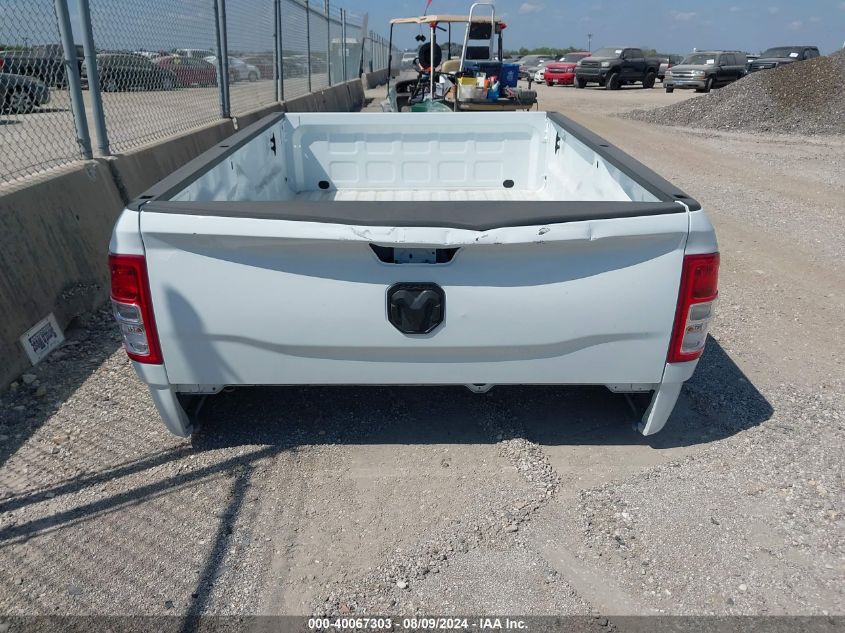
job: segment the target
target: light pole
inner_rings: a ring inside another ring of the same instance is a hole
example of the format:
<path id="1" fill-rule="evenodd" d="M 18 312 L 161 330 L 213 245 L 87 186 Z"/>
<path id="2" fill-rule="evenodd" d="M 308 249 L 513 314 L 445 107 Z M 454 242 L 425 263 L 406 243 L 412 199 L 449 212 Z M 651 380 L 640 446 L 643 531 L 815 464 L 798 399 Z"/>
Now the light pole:
<path id="1" fill-rule="evenodd" d="M 588 33 L 587 35 L 588 39 L 588 52 L 591 52 L 591 40 L 593 35 L 592 33 Z"/>

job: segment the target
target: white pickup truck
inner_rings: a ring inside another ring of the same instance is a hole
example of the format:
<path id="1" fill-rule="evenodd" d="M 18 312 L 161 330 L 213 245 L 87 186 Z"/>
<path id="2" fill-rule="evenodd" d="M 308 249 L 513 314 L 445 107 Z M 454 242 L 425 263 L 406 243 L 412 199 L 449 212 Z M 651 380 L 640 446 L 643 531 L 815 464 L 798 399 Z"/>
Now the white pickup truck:
<path id="1" fill-rule="evenodd" d="M 169 430 L 182 437 L 193 433 L 192 401 L 234 385 L 465 385 L 478 393 L 500 384 L 606 385 L 613 392 L 640 395 L 643 405 L 635 426 L 646 436 L 662 429 L 674 407 L 683 382 L 690 378 L 703 350 L 716 296 L 719 258 L 714 230 L 698 202 L 582 126 L 556 113 L 337 113 L 273 114 L 236 134 L 166 178 L 130 204 L 117 221 L 110 245 L 113 307 L 127 351 Z"/>

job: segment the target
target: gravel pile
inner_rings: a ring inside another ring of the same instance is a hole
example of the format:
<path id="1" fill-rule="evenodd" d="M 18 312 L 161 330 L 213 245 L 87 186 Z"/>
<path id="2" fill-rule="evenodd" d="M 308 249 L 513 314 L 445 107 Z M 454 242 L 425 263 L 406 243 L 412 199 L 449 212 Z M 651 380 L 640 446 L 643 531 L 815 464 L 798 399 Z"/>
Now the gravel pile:
<path id="1" fill-rule="evenodd" d="M 661 108 L 646 111 L 638 110 L 623 115 L 629 118 L 664 125 L 753 132 L 812 134 L 845 134 L 845 51 L 841 50 L 831 55 L 751 74 L 741 80 L 703 96 Z"/>

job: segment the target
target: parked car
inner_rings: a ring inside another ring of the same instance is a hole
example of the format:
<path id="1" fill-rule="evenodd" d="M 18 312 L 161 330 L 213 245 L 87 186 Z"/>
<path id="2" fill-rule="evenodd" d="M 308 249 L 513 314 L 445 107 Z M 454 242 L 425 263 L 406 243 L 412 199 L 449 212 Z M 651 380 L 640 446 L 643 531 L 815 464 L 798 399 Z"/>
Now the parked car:
<path id="1" fill-rule="evenodd" d="M 519 71 L 519 78 L 521 79 L 528 80 L 529 78 L 533 81 L 535 73 L 546 63 L 555 59 L 551 56 L 541 55 L 528 55 L 521 58 L 519 61 L 520 66 Z"/>
<path id="2" fill-rule="evenodd" d="M 684 56 L 680 55 L 670 55 L 666 56 L 660 57 L 661 62 L 658 71 L 658 79 L 662 82 L 664 81 L 667 70 L 683 62 Z"/>
<path id="3" fill-rule="evenodd" d="M 703 352 L 716 298 L 719 257 L 714 229 L 698 202 L 597 135 L 554 112 L 507 113 L 462 113 L 434 121 L 429 113 L 346 115 L 326 113 L 271 114 L 201 156 L 130 202 L 116 222 L 109 248 L 113 312 L 127 352 L 168 430 L 183 437 L 194 431 L 196 403 L 225 389 L 261 385 L 358 384 L 464 385 L 480 394 L 499 384 L 599 384 L 616 393 L 633 393 L 635 427 L 645 436 L 661 431 Z M 376 168 L 382 158 L 358 150 L 373 137 L 390 140 L 396 162 L 414 160 L 415 170 L 395 170 L 389 180 Z M 461 146 L 442 170 L 440 145 Z M 269 138 L 279 143 L 277 158 L 268 166 Z M 342 154 L 356 169 L 333 169 Z M 420 172 L 440 176 L 420 180 Z M 335 201 L 355 197 L 355 204 Z"/>
<path id="4" fill-rule="evenodd" d="M 173 54 L 183 57 L 204 59 L 210 56 L 214 56 L 215 52 L 209 49 L 183 48 L 178 48 L 173 50 Z"/>
<path id="5" fill-rule="evenodd" d="M 533 81 L 541 84 L 544 80 L 544 76 L 545 70 L 543 63 L 536 71 L 533 76 Z"/>
<path id="6" fill-rule="evenodd" d="M 562 57 L 557 62 L 549 62 L 545 65 L 543 79 L 548 86 L 559 85 L 574 85 L 575 71 L 577 62 L 591 55 L 591 52 L 571 52 Z"/>
<path id="7" fill-rule="evenodd" d="M 214 65 L 202 59 L 194 58 L 184 58 L 176 55 L 159 57 L 153 60 L 153 63 L 161 68 L 174 73 L 180 87 L 194 86 L 217 86 L 217 70 Z"/>
<path id="8" fill-rule="evenodd" d="M 400 65 L 400 69 L 404 70 L 408 70 L 413 68 L 413 63 L 417 56 L 417 52 L 413 51 L 407 51 L 402 54 Z"/>
<path id="9" fill-rule="evenodd" d="M 814 46 L 782 46 L 768 49 L 762 53 L 759 58 L 751 62 L 748 68 L 749 73 L 773 68 L 804 60 L 815 58 L 821 56 L 818 47 Z"/>
<path id="10" fill-rule="evenodd" d="M 49 86 L 64 87 L 67 83 L 64 61 L 64 52 L 62 46 L 57 44 L 40 45 L 20 50 L 6 50 L 0 51 L 0 58 L 3 62 L 2 72 L 33 77 L 38 79 Z M 84 55 L 82 45 L 76 46 L 77 64 L 81 65 Z"/>
<path id="11" fill-rule="evenodd" d="M 151 90 L 171 90 L 177 87 L 179 83 L 176 74 L 172 71 L 157 65 L 144 56 L 130 53 L 101 53 L 96 56 L 96 60 L 100 83 L 102 90 L 106 92 L 113 92 L 139 88 Z M 87 60 L 83 63 L 81 72 L 83 84 L 87 84 Z"/>
<path id="12" fill-rule="evenodd" d="M 236 81 L 245 80 L 253 82 L 258 80 L 261 76 L 259 69 L 255 66 L 247 63 L 240 59 L 230 56 L 228 64 L 230 81 Z M 217 66 L 217 57 L 213 55 L 205 57 L 205 61 Z"/>
<path id="13" fill-rule="evenodd" d="M 34 77 L 15 74 L 0 71 L 0 110 L 5 113 L 12 114 L 26 114 L 49 102 L 51 98 L 50 90 L 48 85 Z M 2 60 L 0 60 L 0 67 L 4 66 Z"/>
<path id="14" fill-rule="evenodd" d="M 257 68 L 259 72 L 259 76 L 265 78 L 272 78 L 275 74 L 275 62 L 272 54 L 269 55 L 264 54 L 260 55 L 256 55 L 240 58 L 246 64 L 251 65 Z"/>
<path id="15" fill-rule="evenodd" d="M 579 88 L 583 88 L 591 82 L 605 87 L 609 90 L 617 90 L 626 85 L 637 83 L 641 83 L 643 88 L 652 88 L 655 83 L 660 64 L 659 57 L 646 57 L 640 48 L 623 47 L 599 49 L 592 53 L 591 57 L 581 60 L 576 67 L 575 85 Z"/>
<path id="16" fill-rule="evenodd" d="M 162 57 L 171 56 L 171 54 L 163 51 L 155 51 L 139 50 L 134 52 L 134 54 L 140 55 L 145 57 L 153 61 Z"/>
<path id="17" fill-rule="evenodd" d="M 724 86 L 745 76 L 746 72 L 746 61 L 744 53 L 737 51 L 705 51 L 694 53 L 686 57 L 681 64 L 675 66 L 667 72 L 664 83 L 666 93 L 672 93 L 675 88 L 682 89 L 694 89 L 699 92 L 708 92 L 712 89 Z"/>
<path id="18" fill-rule="evenodd" d="M 307 57 L 302 55 L 291 55 L 283 57 L 283 68 L 285 78 L 303 77 L 307 76 L 308 70 Z"/>

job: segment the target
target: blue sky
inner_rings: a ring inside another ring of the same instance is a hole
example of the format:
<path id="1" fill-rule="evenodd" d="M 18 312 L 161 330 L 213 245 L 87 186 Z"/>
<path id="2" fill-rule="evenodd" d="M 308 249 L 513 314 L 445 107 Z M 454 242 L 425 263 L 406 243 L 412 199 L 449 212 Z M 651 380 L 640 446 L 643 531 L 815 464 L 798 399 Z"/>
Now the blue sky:
<path id="1" fill-rule="evenodd" d="M 842 47 L 845 36 L 845 1 L 841 0 L 664 0 L 496 0 L 497 12 L 505 17 L 508 24 L 504 39 L 506 48 L 545 46 L 565 47 L 569 46 L 586 47 L 588 31 L 593 33 L 593 47 L 626 45 L 654 47 L 662 51 L 684 53 L 694 48 L 735 49 L 756 52 L 771 46 L 795 44 L 818 45 L 825 54 Z M 363 0 L 355 3 L 359 12 L 367 6 L 373 28 L 382 28 L 392 16 L 422 14 L 426 0 Z M 471 4 L 470 0 L 433 0 L 429 13 L 465 13 Z M 405 26 L 407 32 L 399 42 L 403 46 L 412 45 L 415 33 Z"/>

